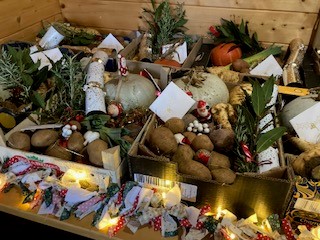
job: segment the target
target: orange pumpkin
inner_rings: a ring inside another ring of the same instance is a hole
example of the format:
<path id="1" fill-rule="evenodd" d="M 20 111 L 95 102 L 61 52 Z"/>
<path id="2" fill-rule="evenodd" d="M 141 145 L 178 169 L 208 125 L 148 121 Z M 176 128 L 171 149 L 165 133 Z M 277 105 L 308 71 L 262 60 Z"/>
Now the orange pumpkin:
<path id="1" fill-rule="evenodd" d="M 212 49 L 210 54 L 211 62 L 214 66 L 225 66 L 242 57 L 242 52 L 240 48 L 234 43 L 222 43 Z"/>
<path id="2" fill-rule="evenodd" d="M 180 68 L 181 66 L 181 64 L 175 60 L 171 59 L 158 59 L 153 63 L 158 64 L 165 66 Z"/>

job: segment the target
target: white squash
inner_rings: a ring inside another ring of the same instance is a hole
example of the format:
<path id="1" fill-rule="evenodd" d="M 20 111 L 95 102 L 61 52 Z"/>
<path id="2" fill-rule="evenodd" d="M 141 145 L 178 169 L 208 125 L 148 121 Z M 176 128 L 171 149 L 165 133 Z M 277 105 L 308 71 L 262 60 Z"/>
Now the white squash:
<path id="1" fill-rule="evenodd" d="M 316 96 L 314 95 L 308 95 L 306 96 L 301 96 L 294 99 L 285 105 L 278 115 L 280 122 L 281 125 L 286 127 L 289 132 L 294 132 L 293 126 L 291 125 L 290 120 L 299 114 L 316 104 L 319 102 L 315 100 Z"/>
<path id="2" fill-rule="evenodd" d="M 123 78 L 120 87 L 118 99 L 114 99 L 116 98 L 118 83 L 121 82 L 117 79 L 113 79 L 109 81 L 105 84 L 105 89 L 107 101 L 108 102 L 115 100 L 119 101 L 122 105 L 124 112 L 138 107 L 143 107 L 148 108 L 151 104 L 156 98 L 156 89 L 152 82 L 148 79 L 142 76 L 135 74 L 130 73 L 125 77 Z"/>
<path id="3" fill-rule="evenodd" d="M 175 84 L 185 91 L 190 91 L 192 94 L 192 98 L 197 101 L 202 100 L 206 102 L 211 107 L 219 103 L 228 103 L 229 99 L 229 91 L 227 87 L 227 86 L 222 79 L 221 79 L 216 75 L 209 73 L 202 73 L 202 77 L 206 78 L 205 79 L 200 87 L 196 87 L 191 85 L 186 84 L 182 79 L 176 79 Z M 196 108 L 195 107 L 194 105 L 192 109 Z"/>

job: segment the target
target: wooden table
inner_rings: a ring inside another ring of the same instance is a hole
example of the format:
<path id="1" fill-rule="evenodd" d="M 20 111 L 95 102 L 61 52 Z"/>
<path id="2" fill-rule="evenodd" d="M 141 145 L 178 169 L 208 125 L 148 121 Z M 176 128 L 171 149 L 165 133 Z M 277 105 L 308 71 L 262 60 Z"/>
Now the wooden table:
<path id="1" fill-rule="evenodd" d="M 113 238 L 109 238 L 107 234 L 107 229 L 99 230 L 91 225 L 93 214 L 91 214 L 80 220 L 72 216 L 68 220 L 60 221 L 57 217 L 50 215 L 41 215 L 37 214 L 38 208 L 31 210 L 28 208 L 28 204 L 22 204 L 23 198 L 20 189 L 15 187 L 7 193 L 0 193 L 0 211 L 6 213 L 25 219 L 38 223 L 53 227 L 62 230 L 76 234 L 87 238 L 101 240 L 111 239 L 116 240 L 141 240 L 145 239 L 160 240 L 176 240 L 180 237 L 165 238 L 161 237 L 161 233 L 155 231 L 151 228 L 147 226 L 141 228 L 134 234 L 127 228 L 122 230 Z M 41 240 L 45 237 L 50 237 L 49 231 L 47 236 L 41 236 Z M 35 240 L 36 233 L 31 237 Z M 8 228 L 7 233 L 11 234 Z M 5 221 L 5 219 L 1 219 L 1 222 Z M 37 229 L 32 229 L 32 231 L 37 231 Z"/>

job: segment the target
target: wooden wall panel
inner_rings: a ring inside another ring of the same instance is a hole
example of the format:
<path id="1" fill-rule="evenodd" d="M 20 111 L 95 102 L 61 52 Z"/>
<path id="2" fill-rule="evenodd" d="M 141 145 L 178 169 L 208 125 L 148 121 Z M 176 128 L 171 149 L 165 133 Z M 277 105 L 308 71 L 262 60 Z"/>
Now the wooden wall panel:
<path id="1" fill-rule="evenodd" d="M 258 32 L 259 40 L 266 43 L 273 43 L 288 44 L 293 38 L 300 37 L 308 44 L 316 21 L 318 16 L 320 0 L 270 0 L 266 1 L 248 0 L 225 0 L 221 1 L 205 0 L 185 0 L 185 9 L 189 20 L 186 26 L 189 28 L 189 33 L 203 35 L 207 34 L 209 26 L 219 24 L 221 18 L 232 19 L 238 22 L 242 19 L 248 21 L 250 30 Z M 146 7 L 150 6 L 150 1 L 126 0 L 119 1 L 103 0 L 60 0 L 63 16 L 70 22 L 81 25 L 93 27 L 103 32 L 109 32 L 116 33 L 127 32 L 143 27 L 143 21 L 138 17 L 141 15 L 142 7 Z"/>
<path id="2" fill-rule="evenodd" d="M 35 42 L 36 38 L 35 39 L 36 36 L 42 28 L 43 26 L 42 22 L 38 22 L 13 34 L 7 36 L 2 38 L 0 38 L 0 43 L 3 43 L 11 41 L 15 41 L 19 40 L 20 41 Z M 62 14 L 60 13 L 56 15 L 42 20 L 50 22 L 57 21 L 62 21 L 63 19 Z"/>
<path id="3" fill-rule="evenodd" d="M 7 39 L 10 35 L 19 36 L 19 32 L 24 34 L 20 35 L 27 37 L 28 29 L 30 30 L 30 34 L 33 34 L 35 29 L 37 29 L 36 26 L 39 25 L 42 20 L 53 18 L 56 16 L 62 17 L 59 2 L 58 0 L 21 0 L 17 1 L 11 0 L 2 0 L 0 3 L 0 39 Z M 36 36 L 30 36 L 30 38 L 34 38 Z"/>
<path id="4" fill-rule="evenodd" d="M 320 6 L 320 0 L 168 0 L 174 4 L 178 2 L 183 3 L 187 6 L 198 6 L 211 7 L 230 8 L 262 10 L 285 11 L 303 12 L 310 13 L 318 13 Z M 121 0 L 120 2 L 150 3 L 150 0 Z M 100 2 L 111 2 L 115 0 L 100 0 Z M 85 1 L 82 0 L 75 0 L 80 3 Z M 92 2 L 92 0 L 87 0 L 84 2 Z M 156 0 L 156 2 L 161 2 L 161 0 Z M 63 2 L 71 2 L 67 0 Z"/>

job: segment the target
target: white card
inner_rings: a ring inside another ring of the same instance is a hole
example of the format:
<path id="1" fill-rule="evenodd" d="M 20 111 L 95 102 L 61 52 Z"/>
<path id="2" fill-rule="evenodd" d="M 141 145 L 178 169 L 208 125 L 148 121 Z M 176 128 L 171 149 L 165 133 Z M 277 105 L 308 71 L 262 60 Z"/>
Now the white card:
<path id="1" fill-rule="evenodd" d="M 170 83 L 149 107 L 151 111 L 153 111 L 162 121 L 166 122 L 169 118 L 175 117 L 182 118 L 190 109 L 195 103 L 195 100 L 193 99 L 174 83 L 170 81 Z"/>
<path id="2" fill-rule="evenodd" d="M 60 50 L 58 49 L 60 48 L 55 48 L 51 49 L 43 51 L 44 54 L 55 63 L 60 60 L 63 56 Z"/>
<path id="3" fill-rule="evenodd" d="M 172 54 L 172 59 L 175 60 L 181 64 L 183 64 L 187 57 L 187 44 L 185 41 L 183 44 L 175 48 L 175 50 Z M 170 44 L 162 46 L 162 54 L 163 54 L 169 50 L 172 46 L 174 44 Z"/>
<path id="4" fill-rule="evenodd" d="M 258 172 L 261 173 L 268 171 L 272 169 L 280 166 L 279 156 L 279 152 L 278 149 L 271 147 L 270 147 L 265 150 L 261 152 L 258 154 L 259 170 Z"/>
<path id="5" fill-rule="evenodd" d="M 41 64 L 38 68 L 39 70 L 46 66 L 48 66 L 49 71 L 52 67 L 52 65 L 50 61 L 43 52 L 37 52 L 30 55 L 30 56 L 34 63 L 36 63 L 39 59 Z"/>
<path id="6" fill-rule="evenodd" d="M 54 63 L 60 60 L 63 56 L 59 48 L 52 48 L 54 49 L 47 50 L 45 51 L 32 53 L 30 56 L 34 63 L 36 63 L 39 59 L 41 62 L 41 63 L 38 69 L 40 70 L 42 68 L 46 66 L 48 66 L 49 71 L 52 67 L 50 60 L 54 62 Z"/>
<path id="7" fill-rule="evenodd" d="M 118 54 L 123 48 L 124 50 L 124 48 L 120 42 L 110 33 L 99 45 L 98 48 L 106 48 L 115 49 L 117 52 Z"/>
<path id="8" fill-rule="evenodd" d="M 314 144 L 320 142 L 320 103 L 318 103 L 304 111 L 299 114 L 291 119 L 290 122 L 297 134 L 301 139 Z"/>
<path id="9" fill-rule="evenodd" d="M 253 69 L 250 72 L 250 74 L 254 75 L 265 76 L 280 76 L 283 74 L 283 70 L 276 60 L 273 55 L 271 55 L 268 57 L 260 63 Z"/>

